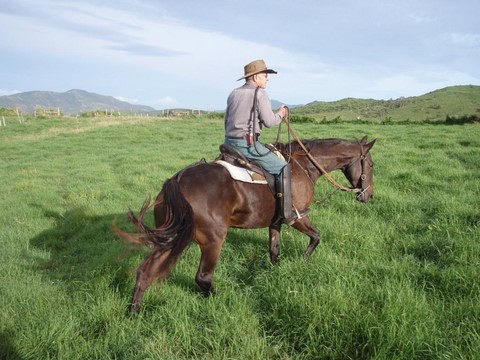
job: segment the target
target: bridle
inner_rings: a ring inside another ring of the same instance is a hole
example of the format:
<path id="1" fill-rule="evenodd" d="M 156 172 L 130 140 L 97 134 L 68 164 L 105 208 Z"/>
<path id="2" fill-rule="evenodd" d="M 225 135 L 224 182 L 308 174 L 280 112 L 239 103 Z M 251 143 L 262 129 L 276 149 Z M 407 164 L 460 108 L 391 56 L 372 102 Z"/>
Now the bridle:
<path id="1" fill-rule="evenodd" d="M 305 146 L 291 126 L 289 119 L 289 110 L 287 106 L 287 114 L 284 119 L 287 125 L 289 131 L 295 139 L 306 155 L 311 162 L 330 183 L 342 191 L 352 192 L 356 193 L 356 197 L 357 199 L 364 195 L 371 185 L 365 186 L 365 181 L 367 177 L 366 172 L 366 165 L 368 161 L 367 153 L 364 152 L 364 148 L 363 144 L 359 142 L 359 144 L 361 147 L 361 155 L 344 168 L 343 171 L 345 171 L 359 161 L 361 161 L 361 165 L 360 188 L 356 187 L 347 187 L 339 183 L 320 165 L 309 151 Z M 369 165 L 373 167 L 373 163 Z"/>
<path id="2" fill-rule="evenodd" d="M 371 186 L 369 185 L 365 187 L 365 182 L 367 177 L 366 170 L 366 166 L 367 162 L 373 169 L 373 162 L 368 161 L 367 153 L 365 153 L 363 144 L 359 142 L 360 147 L 361 149 L 361 153 L 360 157 L 354 160 L 347 166 L 343 169 L 343 172 L 347 170 L 359 161 L 361 162 L 360 188 L 351 188 L 353 192 L 357 193 L 356 197 L 358 198 L 364 195 L 369 188 Z"/>

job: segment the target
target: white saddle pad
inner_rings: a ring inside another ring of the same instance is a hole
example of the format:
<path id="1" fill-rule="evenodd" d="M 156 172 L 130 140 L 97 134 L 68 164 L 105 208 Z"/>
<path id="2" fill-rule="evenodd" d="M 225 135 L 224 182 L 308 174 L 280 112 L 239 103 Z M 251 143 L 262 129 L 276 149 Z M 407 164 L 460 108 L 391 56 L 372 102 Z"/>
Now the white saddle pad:
<path id="1" fill-rule="evenodd" d="M 225 167 L 229 172 L 232 178 L 236 180 L 249 183 L 260 184 L 267 184 L 265 177 L 257 173 L 251 171 L 245 168 L 240 168 L 222 160 L 217 160 L 215 162 Z"/>

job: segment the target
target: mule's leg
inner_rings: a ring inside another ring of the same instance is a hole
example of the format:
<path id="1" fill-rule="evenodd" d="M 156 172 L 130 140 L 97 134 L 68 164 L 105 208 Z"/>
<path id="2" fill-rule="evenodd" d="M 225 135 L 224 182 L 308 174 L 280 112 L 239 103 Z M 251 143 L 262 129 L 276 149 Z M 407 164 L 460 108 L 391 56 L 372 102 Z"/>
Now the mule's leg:
<path id="1" fill-rule="evenodd" d="M 161 266 L 171 251 L 163 252 L 155 248 L 153 252 L 139 268 L 137 272 L 136 284 L 135 286 L 130 308 L 131 312 L 138 313 L 140 309 L 144 293 L 156 278 L 165 279 L 168 274 L 169 267 L 161 270 Z"/>
<path id="2" fill-rule="evenodd" d="M 314 251 L 319 243 L 321 238 L 320 232 L 315 227 L 308 216 L 306 216 L 295 222 L 295 223 L 291 226 L 310 237 L 310 242 L 306 250 L 304 255 L 305 259 L 308 259 Z"/>
<path id="3" fill-rule="evenodd" d="M 272 264 L 276 264 L 278 262 L 278 258 L 280 253 L 280 237 L 281 225 L 271 225 L 269 228 L 269 241 L 270 255 L 270 259 Z"/>

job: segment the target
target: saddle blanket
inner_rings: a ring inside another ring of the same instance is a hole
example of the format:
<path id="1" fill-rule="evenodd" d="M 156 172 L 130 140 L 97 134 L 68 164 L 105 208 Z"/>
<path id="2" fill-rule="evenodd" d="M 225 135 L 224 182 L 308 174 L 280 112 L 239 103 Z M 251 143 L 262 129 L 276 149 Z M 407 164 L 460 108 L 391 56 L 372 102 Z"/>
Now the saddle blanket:
<path id="1" fill-rule="evenodd" d="M 233 165 L 225 161 L 221 160 L 214 161 L 225 167 L 229 172 L 232 178 L 239 181 L 256 184 L 267 184 L 265 177 L 259 174 L 249 170 L 245 168 L 241 168 Z"/>

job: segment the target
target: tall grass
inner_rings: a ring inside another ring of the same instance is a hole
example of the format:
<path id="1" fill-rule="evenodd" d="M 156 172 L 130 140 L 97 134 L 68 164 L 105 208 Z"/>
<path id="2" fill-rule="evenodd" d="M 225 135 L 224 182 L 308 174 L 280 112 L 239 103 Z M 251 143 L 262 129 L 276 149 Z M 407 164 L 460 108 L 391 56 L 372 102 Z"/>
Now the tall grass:
<path id="1" fill-rule="evenodd" d="M 168 280 L 147 290 L 140 316 L 127 315 L 136 269 L 148 253 L 127 248 L 110 229 L 114 217 L 122 228 L 131 229 L 125 215 L 129 207 L 137 209 L 148 194 L 156 195 L 165 179 L 199 158 L 214 159 L 223 136 L 222 120 L 160 120 L 155 118 L 103 119 L 59 119 L 27 120 L 0 128 L 1 215 L 0 220 L 0 358 L 5 359 L 421 359 L 475 359 L 480 352 L 480 270 L 479 197 L 480 139 L 477 125 L 453 126 L 435 125 L 369 125 L 339 124 L 331 125 L 295 124 L 295 130 L 306 137 L 379 138 L 372 151 L 375 164 L 375 200 L 369 204 L 358 204 L 350 194 L 337 192 L 322 178 L 316 186 L 316 201 L 310 215 L 322 234 L 322 242 L 308 262 L 301 258 L 309 239 L 288 227 L 283 228 L 281 261 L 276 267 L 268 263 L 268 230 L 230 230 L 216 274 L 217 295 L 204 299 L 193 280 L 199 262 L 199 249 L 194 245 L 188 249 Z M 273 140 L 276 134 L 267 131 L 264 138 Z"/>

